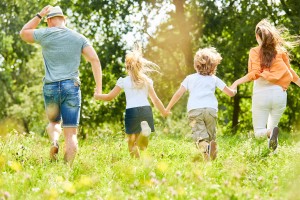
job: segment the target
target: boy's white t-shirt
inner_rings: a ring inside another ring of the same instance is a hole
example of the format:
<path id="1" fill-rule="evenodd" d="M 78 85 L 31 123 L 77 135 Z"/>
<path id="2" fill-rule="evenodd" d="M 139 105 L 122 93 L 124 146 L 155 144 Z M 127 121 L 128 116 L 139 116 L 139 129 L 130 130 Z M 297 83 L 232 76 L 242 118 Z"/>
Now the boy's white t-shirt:
<path id="1" fill-rule="evenodd" d="M 150 104 L 148 100 L 148 87 L 140 88 L 142 89 L 136 88 L 135 88 L 131 80 L 131 78 L 130 76 L 126 76 L 125 78 L 120 77 L 117 81 L 116 85 L 123 89 L 124 89 L 125 94 L 126 98 L 126 109 L 131 108 L 145 106 L 150 106 Z M 153 86 L 153 82 L 149 77 L 148 80 L 151 86 Z"/>
<path id="2" fill-rule="evenodd" d="M 187 108 L 188 111 L 199 108 L 212 108 L 218 110 L 218 102 L 215 96 L 215 91 L 216 87 L 222 90 L 225 88 L 226 84 L 220 79 L 214 75 L 210 76 L 204 76 L 197 73 L 189 75 L 188 75 L 181 84 L 185 89 L 189 91 L 189 97 L 188 101 Z"/>

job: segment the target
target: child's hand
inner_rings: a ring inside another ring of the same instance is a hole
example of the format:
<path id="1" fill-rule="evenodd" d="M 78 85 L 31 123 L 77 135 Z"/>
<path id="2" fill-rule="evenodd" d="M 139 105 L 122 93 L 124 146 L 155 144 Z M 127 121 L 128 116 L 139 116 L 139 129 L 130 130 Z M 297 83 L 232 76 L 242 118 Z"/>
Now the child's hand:
<path id="1" fill-rule="evenodd" d="M 234 97 L 237 93 L 237 86 L 238 86 L 235 81 L 229 88 L 232 90 L 233 94 Z"/>
<path id="2" fill-rule="evenodd" d="M 171 114 L 170 110 L 165 109 L 164 113 L 163 114 L 164 117 L 166 117 L 170 115 Z"/>
<path id="3" fill-rule="evenodd" d="M 236 93 L 237 95 L 237 89 L 235 88 L 236 89 L 231 88 L 235 97 Z"/>
<path id="4" fill-rule="evenodd" d="M 104 98 L 102 97 L 103 95 L 95 92 L 94 95 L 94 99 L 98 100 L 102 100 Z"/>

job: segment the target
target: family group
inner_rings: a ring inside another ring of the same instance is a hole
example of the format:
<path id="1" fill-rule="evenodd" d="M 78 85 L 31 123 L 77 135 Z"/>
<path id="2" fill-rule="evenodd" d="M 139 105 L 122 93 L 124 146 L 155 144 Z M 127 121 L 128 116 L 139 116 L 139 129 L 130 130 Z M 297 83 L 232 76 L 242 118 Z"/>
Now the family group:
<path id="1" fill-rule="evenodd" d="M 215 93 L 216 87 L 230 97 L 236 95 L 238 85 L 254 80 L 252 99 L 252 119 L 255 137 L 265 137 L 268 141 L 269 148 L 273 151 L 277 150 L 279 130 L 278 124 L 286 107 L 287 95 L 286 91 L 292 81 L 300 87 L 300 81 L 299 77 L 290 66 L 290 57 L 286 47 L 288 44 L 282 36 L 281 31 L 264 18 L 255 26 L 255 34 L 258 45 L 250 49 L 248 65 L 248 73 L 243 77 L 236 80 L 231 86 L 227 86 L 216 74 L 217 68 L 222 59 L 215 47 L 200 48 L 194 55 L 194 65 L 195 73 L 186 76 L 166 107 L 158 97 L 153 86 L 153 81 L 148 77 L 149 72 L 158 71 L 158 66 L 143 57 L 141 48 L 137 44 L 125 57 L 125 64 L 127 76 L 118 79 L 114 88 L 107 94 L 102 94 L 102 71 L 98 55 L 85 37 L 77 32 L 66 27 L 65 16 L 59 6 L 46 6 L 29 21 L 25 24 L 20 32 L 20 36 L 25 42 L 41 44 L 44 62 L 45 74 L 43 81 L 43 92 L 46 112 L 49 122 L 46 129 L 52 143 L 50 150 L 50 158 L 56 161 L 59 149 L 59 138 L 62 131 L 64 133 L 65 145 L 64 160 L 71 165 L 78 149 L 77 131 L 80 119 L 81 99 L 79 69 L 81 54 L 91 64 L 96 86 L 94 96 L 96 100 L 111 101 L 124 90 L 126 98 L 125 125 L 125 131 L 128 137 L 128 147 L 130 155 L 136 158 L 140 157 L 140 151 L 147 148 L 150 134 L 154 131 L 154 123 L 152 111 L 148 97 L 164 117 L 169 116 L 172 108 L 185 93 L 189 93 L 187 107 L 189 124 L 192 130 L 192 137 L 197 147 L 205 160 L 214 160 L 217 156 L 217 148 L 216 137 L 218 102 Z M 48 27 L 36 29 L 44 17 Z"/>

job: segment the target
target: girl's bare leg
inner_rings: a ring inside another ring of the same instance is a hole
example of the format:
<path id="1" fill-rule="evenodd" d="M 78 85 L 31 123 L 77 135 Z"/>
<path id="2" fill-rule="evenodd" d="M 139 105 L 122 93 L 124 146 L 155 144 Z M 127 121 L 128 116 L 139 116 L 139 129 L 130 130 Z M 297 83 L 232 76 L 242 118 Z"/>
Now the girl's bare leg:
<path id="1" fill-rule="evenodd" d="M 137 139 L 137 143 L 136 141 L 138 147 L 139 147 L 140 150 L 145 150 L 147 148 L 149 141 L 149 137 L 147 137 L 141 134 L 140 133 Z"/>
<path id="2" fill-rule="evenodd" d="M 131 156 L 131 157 L 138 158 L 140 157 L 138 145 L 137 147 L 136 142 L 139 134 L 128 134 L 128 149 Z"/>

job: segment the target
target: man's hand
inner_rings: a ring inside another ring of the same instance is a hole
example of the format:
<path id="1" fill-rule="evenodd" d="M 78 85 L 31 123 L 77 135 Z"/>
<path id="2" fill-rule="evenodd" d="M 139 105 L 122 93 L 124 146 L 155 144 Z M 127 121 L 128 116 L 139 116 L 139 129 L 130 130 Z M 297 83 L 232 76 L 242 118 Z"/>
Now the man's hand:
<path id="1" fill-rule="evenodd" d="M 102 88 L 97 88 L 97 86 L 94 90 L 94 93 L 97 94 L 102 94 Z"/>
<path id="2" fill-rule="evenodd" d="M 50 12 L 53 7 L 54 6 L 48 5 L 46 6 L 39 12 L 40 16 L 44 17 Z"/>
<path id="3" fill-rule="evenodd" d="M 94 99 L 98 100 L 102 100 L 102 97 L 103 95 L 99 93 L 97 93 L 95 91 L 94 95 Z"/>

